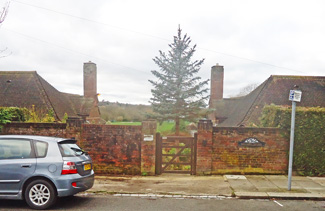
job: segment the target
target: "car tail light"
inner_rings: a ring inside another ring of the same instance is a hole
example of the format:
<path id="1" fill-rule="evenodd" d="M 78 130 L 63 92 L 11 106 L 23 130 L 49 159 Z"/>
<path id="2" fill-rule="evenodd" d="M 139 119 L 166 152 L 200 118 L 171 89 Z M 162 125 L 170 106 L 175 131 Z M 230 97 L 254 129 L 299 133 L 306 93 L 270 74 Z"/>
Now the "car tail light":
<path id="1" fill-rule="evenodd" d="M 72 182 L 71 186 L 72 184 L 72 187 L 77 187 L 77 186 L 76 182 Z"/>
<path id="2" fill-rule="evenodd" d="M 62 170 L 61 174 L 63 175 L 68 174 L 77 174 L 78 172 L 76 166 L 74 162 L 66 161 L 64 161 Z"/>

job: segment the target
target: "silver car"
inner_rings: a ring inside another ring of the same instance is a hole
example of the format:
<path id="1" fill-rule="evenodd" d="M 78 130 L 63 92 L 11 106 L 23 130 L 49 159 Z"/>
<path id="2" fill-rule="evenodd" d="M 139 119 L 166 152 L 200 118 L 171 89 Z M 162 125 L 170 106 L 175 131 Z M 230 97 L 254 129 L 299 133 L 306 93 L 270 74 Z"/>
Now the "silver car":
<path id="1" fill-rule="evenodd" d="M 82 191 L 89 189 L 93 186 L 94 180 L 94 174 L 92 161 L 89 155 L 79 147 L 74 139 L 69 139 L 38 136 L 15 135 L 0 136 L 0 199 L 24 199 L 31 208 L 36 209 L 45 209 L 53 205 L 58 197 L 70 196 Z"/>

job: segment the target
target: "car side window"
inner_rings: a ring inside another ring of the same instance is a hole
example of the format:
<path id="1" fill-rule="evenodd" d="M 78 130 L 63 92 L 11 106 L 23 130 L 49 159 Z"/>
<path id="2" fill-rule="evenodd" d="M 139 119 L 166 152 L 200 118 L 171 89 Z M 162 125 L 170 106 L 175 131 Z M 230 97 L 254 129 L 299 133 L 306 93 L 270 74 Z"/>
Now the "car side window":
<path id="1" fill-rule="evenodd" d="M 0 139 L 0 159 L 18 159 L 33 158 L 34 156 L 30 140 L 22 139 Z"/>
<path id="2" fill-rule="evenodd" d="M 37 141 L 35 142 L 36 154 L 37 158 L 41 158 L 46 156 L 48 149 L 48 143 L 39 141 Z"/>

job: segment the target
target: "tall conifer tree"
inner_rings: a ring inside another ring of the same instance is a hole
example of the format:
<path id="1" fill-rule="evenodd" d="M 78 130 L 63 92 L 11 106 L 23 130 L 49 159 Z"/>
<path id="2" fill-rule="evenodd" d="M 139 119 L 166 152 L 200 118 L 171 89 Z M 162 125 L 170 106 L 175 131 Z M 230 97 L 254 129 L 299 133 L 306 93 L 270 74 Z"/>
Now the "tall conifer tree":
<path id="1" fill-rule="evenodd" d="M 174 36 L 174 43 L 169 44 L 170 50 L 166 53 L 159 51 L 159 55 L 152 60 L 158 65 L 160 71 L 153 70 L 152 73 L 157 79 L 156 81 L 148 80 L 154 87 L 151 91 L 153 96 L 150 100 L 153 107 L 154 111 L 158 113 L 161 120 L 175 120 L 175 126 L 176 134 L 179 135 L 180 125 L 180 119 L 189 120 L 196 119 L 201 108 L 206 107 L 205 100 L 209 97 L 204 94 L 209 90 L 206 87 L 208 80 L 202 82 L 201 77 L 197 76 L 197 75 L 205 59 L 192 61 L 192 57 L 195 51 L 196 45 L 192 47 L 190 46 L 191 40 L 186 34 L 182 36 L 182 31 L 179 27 L 177 36 Z"/>

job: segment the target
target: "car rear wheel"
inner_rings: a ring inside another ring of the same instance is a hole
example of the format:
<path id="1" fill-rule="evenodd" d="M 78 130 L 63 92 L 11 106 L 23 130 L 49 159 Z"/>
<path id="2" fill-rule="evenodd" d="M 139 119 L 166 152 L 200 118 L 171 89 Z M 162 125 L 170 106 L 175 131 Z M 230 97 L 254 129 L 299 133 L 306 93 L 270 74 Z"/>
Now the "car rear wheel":
<path id="1" fill-rule="evenodd" d="M 57 198 L 55 190 L 52 184 L 47 181 L 42 179 L 38 179 L 33 181 L 28 184 L 24 194 L 26 202 L 31 208 L 40 210 L 42 209 L 46 209 L 53 205 L 56 201 Z"/>

